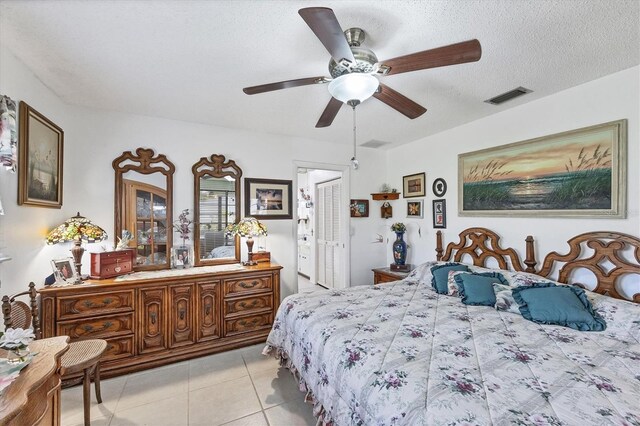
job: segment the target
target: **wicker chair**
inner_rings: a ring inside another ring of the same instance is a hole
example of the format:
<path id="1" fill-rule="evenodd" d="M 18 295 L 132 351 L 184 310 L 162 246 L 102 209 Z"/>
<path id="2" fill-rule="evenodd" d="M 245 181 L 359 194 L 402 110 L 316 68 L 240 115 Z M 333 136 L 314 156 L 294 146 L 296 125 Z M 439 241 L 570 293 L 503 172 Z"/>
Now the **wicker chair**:
<path id="1" fill-rule="evenodd" d="M 65 375 L 83 372 L 83 390 L 84 424 L 90 426 L 90 389 L 91 376 L 93 372 L 97 403 L 102 403 L 100 388 L 100 358 L 108 346 L 106 341 L 101 339 L 89 339 L 69 343 L 69 350 L 62 355 L 61 360 L 60 374 Z M 10 297 L 6 295 L 2 297 L 2 309 L 5 328 L 27 328 L 32 326 L 37 340 L 41 338 L 40 319 L 39 321 L 37 294 L 35 284 L 31 282 L 27 291 L 16 294 Z M 28 294 L 30 301 L 30 306 L 24 302 L 14 299 Z"/>

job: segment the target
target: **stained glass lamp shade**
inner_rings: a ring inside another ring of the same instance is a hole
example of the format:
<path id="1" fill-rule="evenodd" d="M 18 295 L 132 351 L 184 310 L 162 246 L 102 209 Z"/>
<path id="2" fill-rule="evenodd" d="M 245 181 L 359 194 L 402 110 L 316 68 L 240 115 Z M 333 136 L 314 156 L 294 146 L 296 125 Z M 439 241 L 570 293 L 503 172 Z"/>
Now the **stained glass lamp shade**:
<path id="1" fill-rule="evenodd" d="M 248 253 L 251 255 L 254 243 L 253 237 L 262 236 L 267 236 L 267 228 L 254 217 L 243 218 L 238 224 L 231 224 L 226 227 L 225 231 L 227 235 L 233 236 L 248 237 L 246 242 L 248 249 Z M 256 264 L 256 262 L 249 261 L 244 264 L 251 265 Z"/>
<path id="2" fill-rule="evenodd" d="M 81 261 L 84 250 L 82 246 L 82 242 L 91 243 L 103 241 L 107 238 L 107 233 L 100 227 L 94 224 L 88 219 L 82 216 L 78 212 L 76 216 L 71 217 L 62 224 L 50 231 L 46 238 L 46 242 L 50 245 L 67 242 L 74 242 L 74 246 L 71 250 L 73 256 L 76 269 L 79 277 L 81 274 Z"/>

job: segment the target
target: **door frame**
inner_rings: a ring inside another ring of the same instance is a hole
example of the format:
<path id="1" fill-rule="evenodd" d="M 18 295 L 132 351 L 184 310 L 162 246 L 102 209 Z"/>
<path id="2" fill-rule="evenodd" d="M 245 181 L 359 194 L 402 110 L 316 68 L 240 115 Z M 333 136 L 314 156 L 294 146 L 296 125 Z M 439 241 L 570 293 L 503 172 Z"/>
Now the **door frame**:
<path id="1" fill-rule="evenodd" d="M 293 182 L 296 204 L 297 205 L 297 194 L 299 190 L 298 179 L 298 173 L 300 168 L 315 170 L 323 170 L 336 171 L 341 173 L 342 184 L 341 199 L 341 208 L 343 213 L 340 220 L 340 226 L 345 231 L 341 233 L 341 242 L 343 246 L 345 255 L 342 264 L 342 275 L 344 278 L 344 288 L 348 287 L 350 283 L 350 273 L 351 269 L 350 262 L 350 233 L 350 217 L 349 213 L 350 193 L 350 175 L 351 169 L 349 165 L 300 161 L 293 160 Z M 292 231 L 293 241 L 295 241 L 294 269 L 296 280 L 296 287 L 297 289 L 298 263 L 298 246 L 297 242 L 298 220 L 298 209 L 293 209 Z"/>

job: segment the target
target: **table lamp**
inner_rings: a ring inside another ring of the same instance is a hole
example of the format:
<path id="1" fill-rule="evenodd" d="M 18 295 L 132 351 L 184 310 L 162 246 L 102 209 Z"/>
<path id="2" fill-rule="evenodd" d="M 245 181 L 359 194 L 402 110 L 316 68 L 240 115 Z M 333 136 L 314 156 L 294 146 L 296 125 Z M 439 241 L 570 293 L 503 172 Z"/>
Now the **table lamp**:
<path id="1" fill-rule="evenodd" d="M 93 223 L 88 219 L 82 216 L 78 212 L 76 216 L 71 217 L 62 224 L 50 231 L 46 238 L 46 242 L 50 245 L 73 241 L 75 246 L 70 250 L 74 259 L 75 266 L 78 276 L 76 283 L 82 282 L 81 278 L 81 264 L 82 256 L 85 250 L 82 246 L 82 242 L 92 243 L 102 241 L 107 238 L 107 233 L 101 228 Z"/>
<path id="2" fill-rule="evenodd" d="M 234 236 L 247 237 L 246 243 L 248 248 L 249 258 L 248 262 L 243 262 L 243 265 L 255 265 L 258 263 L 250 259 L 251 258 L 254 242 L 253 237 L 262 236 L 260 235 L 267 236 L 267 230 L 266 226 L 262 224 L 254 217 L 246 217 L 236 224 L 230 224 L 225 229 L 226 235 Z"/>

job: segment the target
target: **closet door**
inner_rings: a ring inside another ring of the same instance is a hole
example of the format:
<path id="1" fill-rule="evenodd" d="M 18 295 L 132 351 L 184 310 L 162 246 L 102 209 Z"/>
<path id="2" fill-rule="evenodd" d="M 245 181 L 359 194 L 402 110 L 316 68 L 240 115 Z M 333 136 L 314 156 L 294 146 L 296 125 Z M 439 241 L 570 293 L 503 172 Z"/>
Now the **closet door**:
<path id="1" fill-rule="evenodd" d="M 317 198 L 318 202 L 317 211 L 318 222 L 317 243 L 317 279 L 318 283 L 326 287 L 332 288 L 336 287 L 340 288 L 343 287 L 341 272 L 341 260 L 344 255 L 344 249 L 341 244 L 340 240 L 341 236 L 340 221 L 341 210 L 340 205 L 342 185 L 342 179 L 339 179 L 317 184 Z"/>

